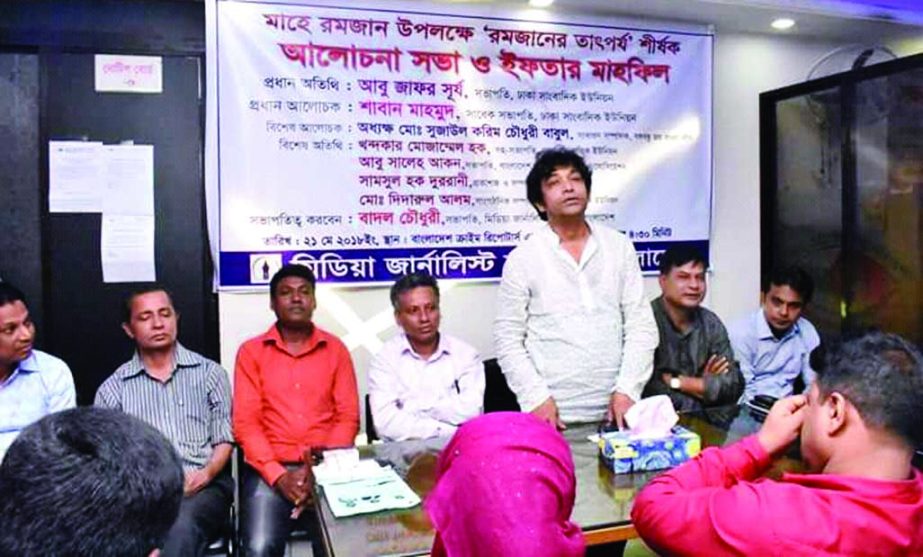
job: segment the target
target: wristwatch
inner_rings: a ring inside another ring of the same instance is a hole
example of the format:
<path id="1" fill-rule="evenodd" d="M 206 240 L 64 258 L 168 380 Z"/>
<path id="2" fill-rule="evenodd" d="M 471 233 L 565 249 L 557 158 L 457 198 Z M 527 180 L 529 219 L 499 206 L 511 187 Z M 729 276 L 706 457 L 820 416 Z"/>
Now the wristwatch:
<path id="1" fill-rule="evenodd" d="M 681 386 L 681 381 L 679 377 L 678 376 L 674 376 L 670 379 L 669 384 L 670 388 L 676 390 L 680 390 Z"/>

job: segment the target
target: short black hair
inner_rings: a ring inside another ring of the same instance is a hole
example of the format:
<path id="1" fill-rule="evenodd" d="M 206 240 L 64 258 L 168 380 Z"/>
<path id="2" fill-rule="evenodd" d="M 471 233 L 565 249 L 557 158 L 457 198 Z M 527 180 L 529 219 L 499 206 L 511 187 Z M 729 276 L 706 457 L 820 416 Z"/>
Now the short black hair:
<path id="1" fill-rule="evenodd" d="M 707 262 L 702 252 L 693 246 L 680 244 L 669 248 L 660 256 L 658 268 L 660 275 L 667 275 L 673 268 L 682 266 L 691 262 L 698 263 L 707 269 Z"/>
<path id="2" fill-rule="evenodd" d="M 543 221 L 547 221 L 547 213 L 538 209 L 538 204 L 544 203 L 542 184 L 556 169 L 572 167 L 580 174 L 584 181 L 588 195 L 590 193 L 592 172 L 580 154 L 573 150 L 558 146 L 540 151 L 536 155 L 536 160 L 526 178 L 527 198 L 536 210 Z"/>
<path id="3" fill-rule="evenodd" d="M 399 278 L 392 286 L 390 290 L 390 298 L 392 305 L 395 310 L 399 309 L 399 296 L 404 293 L 419 287 L 429 287 L 433 289 L 435 297 L 438 301 L 440 294 L 436 278 L 431 275 L 424 273 L 410 273 Z"/>
<path id="4" fill-rule="evenodd" d="M 772 286 L 787 286 L 799 294 L 804 304 L 808 304 L 811 300 L 814 290 L 814 282 L 812 278 L 803 268 L 797 266 L 776 267 L 769 272 L 762 277 L 761 291 L 766 294 Z"/>
<path id="5" fill-rule="evenodd" d="M 162 544 L 178 513 L 183 493 L 183 473 L 179 456 L 165 437 L 150 425 L 120 411 L 91 407 L 82 407 L 51 414 L 24 429 L 10 447 L 0 466 L 0 555 L 100 557 L 145 556 Z"/>
<path id="6" fill-rule="evenodd" d="M 913 448 L 923 446 L 923 415 L 920 411 L 923 406 L 923 358 L 917 348 L 898 335 L 874 330 L 825 348 L 822 365 L 817 370 L 817 385 L 822 398 L 834 392 L 840 393 L 854 405 L 864 421 L 870 426 L 886 430 L 902 438 Z"/>
<path id="7" fill-rule="evenodd" d="M 152 283 L 140 287 L 131 291 L 131 293 L 125 298 L 123 306 L 122 317 L 123 323 L 131 323 L 132 306 L 134 299 L 142 295 L 154 292 L 164 292 L 170 300 L 171 305 L 173 305 L 173 297 L 171 292 L 167 288 L 160 284 L 156 283 Z"/>
<path id="8" fill-rule="evenodd" d="M 22 302 L 25 306 L 26 302 L 23 292 L 8 282 L 0 281 L 0 306 L 6 305 L 18 301 Z"/>
<path id="9" fill-rule="evenodd" d="M 316 279 L 314 274 L 310 268 L 304 265 L 290 263 L 283 266 L 272 276 L 270 283 L 270 293 L 271 297 L 275 296 L 278 285 L 284 278 L 291 277 L 299 277 L 305 279 L 310 285 L 313 290 L 316 285 Z"/>

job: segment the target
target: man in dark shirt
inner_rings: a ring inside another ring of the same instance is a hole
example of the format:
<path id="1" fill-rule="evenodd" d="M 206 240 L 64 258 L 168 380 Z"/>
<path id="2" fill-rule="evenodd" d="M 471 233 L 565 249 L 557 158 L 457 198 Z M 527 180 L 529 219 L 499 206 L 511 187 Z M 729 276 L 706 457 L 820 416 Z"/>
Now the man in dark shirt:
<path id="1" fill-rule="evenodd" d="M 659 266 L 662 295 L 651 302 L 659 333 L 659 344 L 654 357 L 654 372 L 644 391 L 644 397 L 662 394 L 669 395 L 677 411 L 693 411 L 703 407 L 735 403 L 743 392 L 744 381 L 732 351 L 726 330 L 717 315 L 700 306 L 706 292 L 706 265 L 703 255 L 692 247 L 669 248 L 661 257 Z"/>

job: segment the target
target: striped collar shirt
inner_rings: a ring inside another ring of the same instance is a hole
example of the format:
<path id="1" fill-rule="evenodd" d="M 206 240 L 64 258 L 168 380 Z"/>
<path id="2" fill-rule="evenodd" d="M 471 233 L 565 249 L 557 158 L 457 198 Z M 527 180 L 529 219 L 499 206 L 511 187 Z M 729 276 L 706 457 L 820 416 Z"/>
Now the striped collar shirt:
<path id="1" fill-rule="evenodd" d="M 182 458 L 186 470 L 202 468 L 211 456 L 214 445 L 233 442 L 230 424 L 231 390 L 228 374 L 220 365 L 176 343 L 175 369 L 165 383 L 148 374 L 138 352 L 130 360 L 118 368 L 97 390 L 95 405 L 118 409 L 141 419 L 156 428 L 170 440 Z"/>

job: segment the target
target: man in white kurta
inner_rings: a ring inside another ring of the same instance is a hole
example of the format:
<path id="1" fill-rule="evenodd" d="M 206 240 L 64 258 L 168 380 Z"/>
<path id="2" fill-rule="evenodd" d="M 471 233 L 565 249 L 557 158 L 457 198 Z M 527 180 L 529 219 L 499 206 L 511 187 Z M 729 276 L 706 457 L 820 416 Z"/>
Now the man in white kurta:
<path id="1" fill-rule="evenodd" d="M 381 438 L 387 441 L 451 436 L 460 424 L 482 412 L 485 383 L 484 367 L 476 350 L 460 339 L 439 331 L 440 318 L 438 285 L 432 276 L 420 274 L 411 274 L 400 278 L 390 290 L 396 320 L 402 331 L 383 345 L 371 363 L 368 377 L 370 401 L 376 431 Z"/>
<path id="2" fill-rule="evenodd" d="M 658 342 L 658 332 L 648 299 L 644 295 L 642 277 L 635 250 L 629 240 L 620 233 L 597 224 L 590 225 L 585 218 L 592 174 L 577 153 L 559 148 L 540 153 L 527 180 L 527 196 L 546 223 L 508 255 L 498 293 L 494 337 L 499 364 L 523 411 L 530 411 L 562 429 L 567 422 L 585 422 L 606 419 L 621 423 L 625 412 L 641 397 L 642 390 L 652 373 L 653 354 Z"/>

